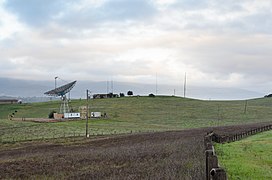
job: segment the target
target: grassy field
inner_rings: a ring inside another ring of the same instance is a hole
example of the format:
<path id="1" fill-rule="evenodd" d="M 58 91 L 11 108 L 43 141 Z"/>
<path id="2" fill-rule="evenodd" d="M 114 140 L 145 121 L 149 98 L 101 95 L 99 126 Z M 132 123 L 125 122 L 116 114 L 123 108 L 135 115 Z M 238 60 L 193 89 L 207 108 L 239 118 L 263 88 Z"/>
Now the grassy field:
<path id="1" fill-rule="evenodd" d="M 0 179 L 72 179 L 78 178 L 85 179 L 121 179 L 125 177 L 132 179 L 205 179 L 205 165 L 203 136 L 207 133 L 207 128 L 197 129 L 192 128 L 242 124 L 272 121 L 272 98 L 247 100 L 247 108 L 245 112 L 245 101 L 204 101 L 174 97 L 127 97 L 115 99 L 102 99 L 90 100 L 90 110 L 104 112 L 108 115 L 108 119 L 90 119 L 89 124 L 90 134 L 113 134 L 158 131 L 189 129 L 184 131 L 175 131 L 148 133 L 143 133 L 128 135 L 103 136 L 88 138 L 61 138 L 42 141 L 28 141 L 35 139 L 85 135 L 85 120 L 70 121 L 51 123 L 44 123 L 16 121 L 7 119 L 8 115 L 16 111 L 15 118 L 47 118 L 50 111 L 59 109 L 60 102 L 55 101 L 43 103 L 4 105 L 0 105 L 0 139 L 2 143 L 0 147 L 0 169 L 4 169 L 0 175 Z M 233 127 L 218 127 L 212 129 L 225 133 L 235 130 L 243 131 L 243 126 Z M 74 110 L 86 105 L 86 100 L 73 100 L 70 104 Z M 222 148 L 221 153 L 232 155 Z M 270 159 L 270 170 L 271 168 L 271 156 L 263 158 Z M 272 148 L 264 146 L 264 150 Z"/>
<path id="2" fill-rule="evenodd" d="M 260 134 L 249 137 L 243 140 L 227 144 L 221 145 L 223 144 L 216 144 L 216 151 L 219 157 L 219 161 L 221 165 L 227 170 L 228 178 L 231 179 L 272 179 L 272 131 L 268 131 Z"/>
<path id="3" fill-rule="evenodd" d="M 272 99 L 268 98 L 251 100 L 247 100 L 247 109 L 245 113 L 245 101 L 205 101 L 181 98 L 179 97 L 164 97 L 162 96 L 153 98 L 149 97 L 130 97 L 111 99 L 100 99 L 90 100 L 90 111 L 98 111 L 107 113 L 109 119 L 102 119 L 90 120 L 89 125 L 90 134 L 107 134 L 156 131 L 175 130 L 202 127 L 218 126 L 249 123 L 254 122 L 260 122 L 271 121 L 272 117 Z M 41 123 L 13 121 L 7 119 L 8 115 L 16 111 L 15 117 L 36 118 L 47 118 L 50 111 L 54 110 L 58 111 L 60 104 L 59 100 L 50 102 L 26 104 L 0 105 L 0 135 L 2 140 L 10 141 L 14 139 L 19 140 L 38 138 L 47 138 L 76 135 L 83 135 L 85 132 L 85 120 L 51 123 Z M 86 100 L 72 100 L 70 105 L 75 111 L 81 106 L 86 106 Z"/>

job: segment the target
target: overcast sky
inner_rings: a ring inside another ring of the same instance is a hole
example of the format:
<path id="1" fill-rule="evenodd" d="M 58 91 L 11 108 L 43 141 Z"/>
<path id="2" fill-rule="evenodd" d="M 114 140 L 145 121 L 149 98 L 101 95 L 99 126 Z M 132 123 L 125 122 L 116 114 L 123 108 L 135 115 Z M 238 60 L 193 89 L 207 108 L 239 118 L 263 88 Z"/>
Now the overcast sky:
<path id="1" fill-rule="evenodd" d="M 187 80 L 189 85 L 219 87 L 231 87 L 247 89 L 265 92 L 270 92 L 272 85 L 272 0 L 146 0 L 0 0 L 0 77 L 40 80 L 53 80 L 56 75 L 68 80 L 80 80 L 103 81 L 111 80 L 128 82 L 155 83 L 157 74 L 158 82 L 162 84 L 178 84 L 182 85 L 185 72 L 187 73 Z"/>

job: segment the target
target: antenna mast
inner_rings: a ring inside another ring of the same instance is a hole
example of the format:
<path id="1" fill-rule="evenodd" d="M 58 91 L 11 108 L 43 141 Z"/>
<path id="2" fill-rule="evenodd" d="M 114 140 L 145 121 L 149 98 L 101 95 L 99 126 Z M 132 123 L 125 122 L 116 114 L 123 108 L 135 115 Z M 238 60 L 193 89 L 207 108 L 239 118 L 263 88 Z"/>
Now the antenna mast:
<path id="1" fill-rule="evenodd" d="M 156 96 L 158 92 L 158 85 L 157 82 L 158 84 L 157 79 L 157 71 L 156 74 Z"/>
<path id="2" fill-rule="evenodd" d="M 109 92 L 109 80 L 107 80 L 107 95 Z"/>
<path id="3" fill-rule="evenodd" d="M 111 89 L 112 93 L 114 93 L 113 90 L 114 92 L 113 80 L 111 80 Z"/>
<path id="4" fill-rule="evenodd" d="M 186 73 L 185 71 L 184 84 L 184 99 L 186 96 L 186 88 L 187 80 Z"/>

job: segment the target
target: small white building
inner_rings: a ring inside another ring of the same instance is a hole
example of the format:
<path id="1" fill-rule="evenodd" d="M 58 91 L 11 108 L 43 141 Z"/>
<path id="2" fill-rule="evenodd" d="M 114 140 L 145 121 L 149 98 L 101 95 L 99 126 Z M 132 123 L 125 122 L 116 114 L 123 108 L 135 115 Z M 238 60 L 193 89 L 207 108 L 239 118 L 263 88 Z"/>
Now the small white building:
<path id="1" fill-rule="evenodd" d="M 101 112 L 91 112 L 91 118 L 101 118 Z"/>
<path id="2" fill-rule="evenodd" d="M 80 118 L 80 113 L 64 113 L 64 118 L 67 119 Z"/>

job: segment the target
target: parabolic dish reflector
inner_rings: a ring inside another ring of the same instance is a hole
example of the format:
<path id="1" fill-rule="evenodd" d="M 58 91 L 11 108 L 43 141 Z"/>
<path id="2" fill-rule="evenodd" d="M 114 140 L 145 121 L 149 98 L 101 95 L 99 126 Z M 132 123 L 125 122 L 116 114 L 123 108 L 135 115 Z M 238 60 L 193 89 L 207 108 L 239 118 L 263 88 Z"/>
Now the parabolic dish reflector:
<path id="1" fill-rule="evenodd" d="M 54 96 L 63 96 L 70 91 L 71 91 L 71 89 L 75 86 L 76 82 L 77 81 L 74 81 L 72 82 L 57 88 L 44 93 L 45 95 Z"/>

